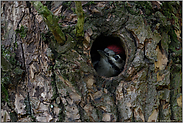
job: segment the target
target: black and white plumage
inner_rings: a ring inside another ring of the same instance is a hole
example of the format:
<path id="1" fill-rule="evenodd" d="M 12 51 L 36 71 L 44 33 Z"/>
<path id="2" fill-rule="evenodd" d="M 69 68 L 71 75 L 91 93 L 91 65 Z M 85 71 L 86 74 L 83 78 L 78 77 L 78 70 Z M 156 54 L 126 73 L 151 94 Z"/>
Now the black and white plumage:
<path id="1" fill-rule="evenodd" d="M 100 55 L 100 57 L 99 61 L 98 61 L 94 63 L 94 67 L 97 72 L 100 76 L 110 77 L 118 75 L 121 71 L 122 67 L 123 67 L 125 62 L 120 56 L 121 55 L 116 54 L 114 51 L 107 48 L 103 49 L 105 50 L 97 50 Z"/>

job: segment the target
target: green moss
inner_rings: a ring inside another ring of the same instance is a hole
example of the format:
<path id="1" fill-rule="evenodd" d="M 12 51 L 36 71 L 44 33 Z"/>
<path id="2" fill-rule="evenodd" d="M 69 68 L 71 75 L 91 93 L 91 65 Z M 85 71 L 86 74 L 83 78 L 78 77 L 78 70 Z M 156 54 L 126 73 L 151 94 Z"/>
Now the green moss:
<path id="1" fill-rule="evenodd" d="M 10 116 L 11 122 L 17 122 L 18 118 L 16 117 L 18 117 L 16 112 L 10 112 Z"/>
<path id="2" fill-rule="evenodd" d="M 179 63 L 177 64 L 181 64 L 181 60 L 180 59 L 182 56 L 182 46 L 180 41 L 178 40 L 177 35 L 175 32 L 175 30 L 180 30 L 179 18 L 181 13 L 180 11 L 176 11 L 182 9 L 182 7 L 179 2 L 171 1 L 173 2 L 161 2 L 163 3 L 162 7 L 161 12 L 157 12 L 156 11 L 155 16 L 157 19 L 158 20 L 157 23 L 160 23 L 159 30 L 158 28 L 159 33 L 163 35 L 162 41 L 161 39 L 161 45 L 166 51 L 168 54 L 168 51 L 172 53 L 173 53 L 173 57 L 170 58 L 173 60 L 173 65 Z M 168 36 L 168 37 L 165 35 L 166 33 Z"/>
<path id="3" fill-rule="evenodd" d="M 84 7 L 94 5 L 98 4 L 97 3 L 97 1 L 88 1 L 87 3 L 82 6 Z"/>
<path id="4" fill-rule="evenodd" d="M 28 95 L 26 98 L 25 96 L 24 103 L 26 105 L 25 110 L 26 110 L 26 114 L 31 115 L 31 110 L 30 103 Z"/>
<path id="5" fill-rule="evenodd" d="M 1 98 L 2 96 L 1 101 L 9 102 L 8 93 L 8 91 L 2 82 L 1 85 Z"/>
<path id="6" fill-rule="evenodd" d="M 136 8 L 139 8 L 143 10 L 143 12 L 144 10 L 146 15 L 151 15 L 152 11 L 153 12 L 151 3 L 148 1 L 136 1 L 135 3 L 137 4 Z"/>
<path id="7" fill-rule="evenodd" d="M 164 40 L 161 40 L 161 46 L 166 52 L 167 55 L 168 53 L 169 43 L 171 42 L 170 37 L 167 33 L 163 32 L 162 35 L 162 39 Z"/>
<path id="8" fill-rule="evenodd" d="M 61 4 L 66 7 L 70 7 L 70 6 L 72 3 L 72 1 L 66 1 Z"/>
<path id="9" fill-rule="evenodd" d="M 60 112 L 59 113 L 59 122 L 64 122 L 65 118 L 65 114 L 64 109 L 61 108 Z"/>
<path id="10" fill-rule="evenodd" d="M 47 6 L 50 11 L 51 9 L 51 5 L 53 1 L 46 1 L 46 6 Z"/>
<path id="11" fill-rule="evenodd" d="M 14 70 L 14 73 L 17 75 L 21 75 L 22 74 L 24 70 L 23 71 L 20 67 L 16 67 Z"/>
<path id="12" fill-rule="evenodd" d="M 130 4 L 132 2 L 125 2 L 125 7 L 130 14 L 135 15 L 139 15 L 140 14 L 137 8 L 136 10 L 136 6 L 133 5 L 132 7 Z"/>
<path id="13" fill-rule="evenodd" d="M 52 33 L 57 41 L 60 45 L 64 45 L 65 41 L 65 35 L 60 28 L 58 22 L 59 20 L 60 19 L 53 15 L 53 14 L 46 6 L 42 6 L 44 5 L 40 2 L 35 1 L 33 2 L 34 1 L 30 2 L 33 4 L 35 8 L 38 12 L 43 17 L 45 22 Z"/>
<path id="14" fill-rule="evenodd" d="M 181 46 L 180 42 L 178 41 L 177 36 L 174 30 L 172 28 L 169 32 L 170 37 L 171 41 L 170 46 L 169 44 L 169 49 L 175 52 L 176 52 L 175 48 L 178 46 Z"/>
<path id="15" fill-rule="evenodd" d="M 1 82 L 2 96 L 1 101 L 9 102 L 7 101 L 9 101 L 8 90 L 9 88 L 13 88 L 16 87 L 11 85 L 14 84 L 15 84 L 19 82 L 22 78 L 22 76 L 21 76 L 24 71 L 24 70 L 20 68 L 21 64 L 15 59 L 15 55 L 17 54 L 14 53 L 14 49 L 10 47 L 11 48 L 7 47 L 5 48 L 2 44 L 1 49 L 1 59 L 2 57 L 1 62 L 2 69 L 1 78 Z"/>
<path id="16" fill-rule="evenodd" d="M 172 14 L 175 14 L 179 12 L 181 5 L 179 5 L 179 2 L 173 1 L 169 2 L 163 2 L 162 8 L 162 12 L 168 19 L 172 19 Z"/>
<path id="17" fill-rule="evenodd" d="M 21 26 L 20 29 L 16 29 L 15 32 L 18 34 L 20 34 L 21 38 L 25 38 L 27 34 L 28 28 L 24 26 Z"/>
<path id="18" fill-rule="evenodd" d="M 36 122 L 36 117 L 32 115 L 29 115 L 29 116 L 32 120 L 32 122 Z"/>
<path id="19" fill-rule="evenodd" d="M 174 29 L 180 29 L 179 24 L 178 20 L 179 22 L 178 17 L 174 16 L 176 15 L 172 13 L 172 17 L 174 21 L 174 25 L 172 25 L 176 28 Z"/>

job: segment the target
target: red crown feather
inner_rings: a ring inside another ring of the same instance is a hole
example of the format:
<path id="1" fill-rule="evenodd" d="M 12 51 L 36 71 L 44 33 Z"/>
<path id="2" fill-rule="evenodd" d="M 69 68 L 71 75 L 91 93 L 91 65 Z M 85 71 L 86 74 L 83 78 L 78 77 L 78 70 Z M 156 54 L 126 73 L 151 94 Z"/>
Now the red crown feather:
<path id="1" fill-rule="evenodd" d="M 112 50 L 117 54 L 123 54 L 124 53 L 124 49 L 116 45 L 113 44 L 106 47 L 111 50 Z"/>

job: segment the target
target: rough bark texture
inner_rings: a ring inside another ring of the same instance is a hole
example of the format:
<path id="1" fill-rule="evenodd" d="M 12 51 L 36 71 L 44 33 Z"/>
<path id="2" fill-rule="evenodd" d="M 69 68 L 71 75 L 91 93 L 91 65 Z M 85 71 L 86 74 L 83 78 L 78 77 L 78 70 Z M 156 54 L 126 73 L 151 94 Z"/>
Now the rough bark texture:
<path id="1" fill-rule="evenodd" d="M 182 2 L 91 2 L 82 2 L 82 6 L 85 14 L 84 33 L 84 38 L 77 39 L 74 31 L 77 21 L 77 16 L 75 13 L 75 6 L 74 2 L 41 2 L 46 6 L 54 13 L 54 15 L 60 17 L 59 23 L 62 30 L 66 35 L 66 43 L 62 46 L 58 44 L 49 30 L 41 17 L 30 2 L 1 2 L 1 38 L 2 42 L 1 51 L 2 78 L 1 89 L 2 93 L 1 97 L 1 109 L 2 121 L 17 121 L 21 122 L 32 121 L 50 122 L 59 121 L 142 121 L 182 121 L 182 49 L 182 28 L 182 10 Z M 111 36 L 119 39 L 125 50 L 126 62 L 123 70 L 118 76 L 109 78 L 98 76 L 92 64 L 91 54 L 92 55 L 91 49 L 94 41 L 101 36 Z"/>

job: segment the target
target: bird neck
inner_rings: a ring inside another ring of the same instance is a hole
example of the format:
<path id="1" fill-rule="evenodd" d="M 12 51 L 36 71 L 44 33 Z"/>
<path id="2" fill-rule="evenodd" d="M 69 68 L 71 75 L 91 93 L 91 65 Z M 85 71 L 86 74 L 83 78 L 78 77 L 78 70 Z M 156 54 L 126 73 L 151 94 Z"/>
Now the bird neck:
<path id="1" fill-rule="evenodd" d="M 97 69 L 96 69 L 99 75 L 109 77 L 113 76 L 116 72 L 115 69 L 113 69 L 111 64 L 106 60 L 108 59 L 102 58 L 101 58 L 97 65 Z"/>

